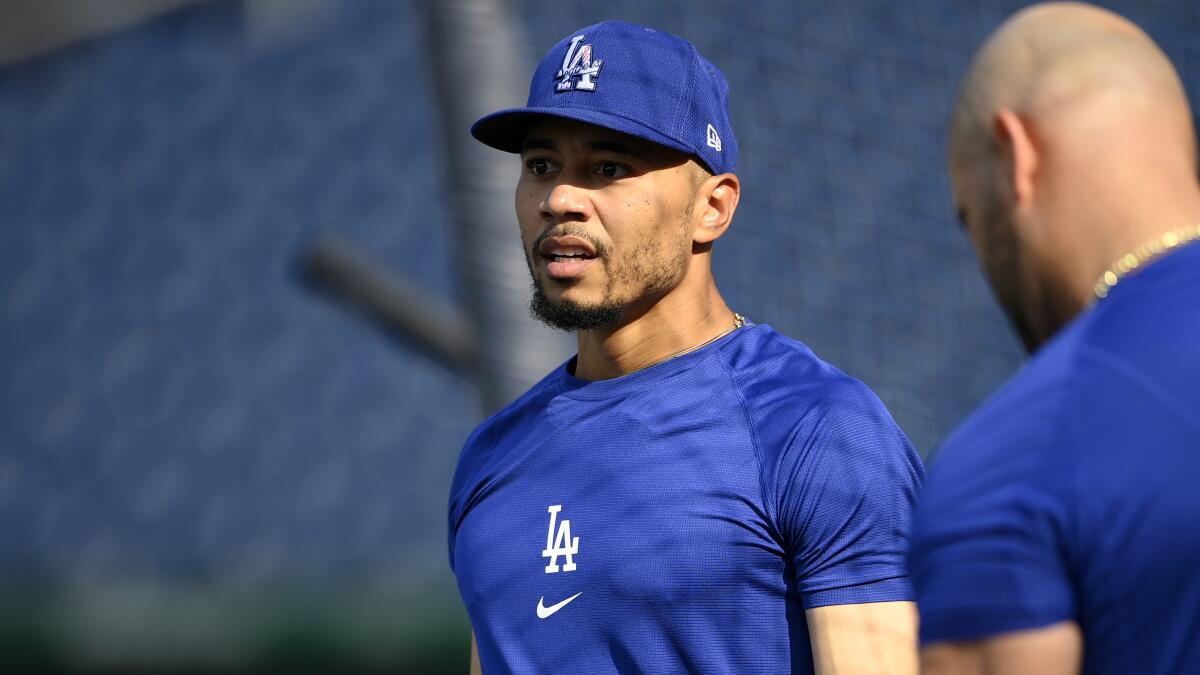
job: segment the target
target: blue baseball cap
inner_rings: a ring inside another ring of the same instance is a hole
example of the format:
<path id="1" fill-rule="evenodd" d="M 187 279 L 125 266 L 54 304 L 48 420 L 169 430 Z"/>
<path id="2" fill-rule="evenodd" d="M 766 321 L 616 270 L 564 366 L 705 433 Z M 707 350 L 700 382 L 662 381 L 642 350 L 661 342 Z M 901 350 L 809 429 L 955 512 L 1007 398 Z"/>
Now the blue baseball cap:
<path id="1" fill-rule="evenodd" d="M 730 123 L 728 108 L 728 84 L 721 71 L 701 56 L 689 41 L 661 31 L 619 21 L 606 21 L 577 30 L 554 46 L 541 61 L 533 77 L 526 107 L 501 110 L 477 120 L 470 131 L 478 141 L 503 151 L 519 153 L 527 129 L 538 117 L 547 115 L 581 121 L 645 139 L 695 156 L 713 175 L 734 171 L 738 147 Z"/>

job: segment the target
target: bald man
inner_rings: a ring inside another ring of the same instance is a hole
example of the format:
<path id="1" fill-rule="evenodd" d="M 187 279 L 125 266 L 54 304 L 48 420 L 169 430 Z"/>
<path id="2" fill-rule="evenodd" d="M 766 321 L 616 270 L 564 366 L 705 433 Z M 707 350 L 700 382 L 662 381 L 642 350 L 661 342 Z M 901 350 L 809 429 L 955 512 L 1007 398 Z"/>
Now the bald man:
<path id="1" fill-rule="evenodd" d="M 1025 368 L 951 436 L 936 457 L 915 514 L 909 564 L 921 614 L 922 669 L 930 673 L 1200 673 L 1200 278 L 1200 192 L 1193 121 L 1182 86 L 1168 59 L 1140 29 L 1110 12 L 1079 4 L 1047 4 L 1027 9 L 1007 21 L 981 48 L 960 88 L 951 123 L 949 167 L 961 219 L 996 295 L 1033 357 Z"/>

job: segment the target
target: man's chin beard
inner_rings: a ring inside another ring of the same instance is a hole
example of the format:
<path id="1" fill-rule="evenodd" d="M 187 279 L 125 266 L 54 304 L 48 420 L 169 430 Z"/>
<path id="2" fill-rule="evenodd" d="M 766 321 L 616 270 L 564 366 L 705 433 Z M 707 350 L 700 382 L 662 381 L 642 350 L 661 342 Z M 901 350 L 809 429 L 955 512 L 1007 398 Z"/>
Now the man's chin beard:
<path id="1" fill-rule="evenodd" d="M 1028 354 L 1033 355 L 1063 329 L 1082 311 L 1083 307 L 1073 302 L 1064 282 L 1055 277 L 1049 276 L 1042 279 L 1042 284 L 1035 293 L 1027 293 L 1027 299 L 1019 303 L 1013 300 L 1001 303 Z"/>
<path id="2" fill-rule="evenodd" d="M 1019 307 L 1005 305 L 1003 308 L 1008 319 L 1013 327 L 1027 354 L 1032 355 L 1040 348 L 1044 340 L 1038 336 L 1031 323 Z"/>
<path id="3" fill-rule="evenodd" d="M 533 286 L 530 311 L 532 317 L 553 328 L 569 332 L 593 329 L 613 328 L 620 325 L 625 318 L 626 308 L 624 304 L 610 302 L 587 306 L 565 300 L 551 300 L 546 294 L 540 284 L 535 282 Z"/>

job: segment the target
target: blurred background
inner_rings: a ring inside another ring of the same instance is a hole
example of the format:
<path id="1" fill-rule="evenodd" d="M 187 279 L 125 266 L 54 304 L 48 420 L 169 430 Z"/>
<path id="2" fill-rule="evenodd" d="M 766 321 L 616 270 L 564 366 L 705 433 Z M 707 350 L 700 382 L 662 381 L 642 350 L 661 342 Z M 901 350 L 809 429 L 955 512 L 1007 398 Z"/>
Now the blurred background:
<path id="1" fill-rule="evenodd" d="M 469 627 L 447 565 L 445 502 L 458 451 L 472 427 L 570 354 L 572 341 L 536 326 L 525 313 L 528 283 L 510 204 L 519 162 L 471 142 L 466 127 L 478 114 L 524 101 L 533 66 L 546 49 L 575 28 L 614 17 L 654 26 L 691 39 L 729 77 L 744 196 L 734 227 L 716 248 L 716 275 L 732 308 L 808 343 L 817 353 L 873 387 L 923 454 L 1020 365 L 1023 354 L 988 292 L 954 218 L 943 163 L 945 120 L 958 79 L 981 40 L 1021 3 L 986 0 L 579 1 L 479 0 L 7 0 L 0 4 L 0 661 L 7 669 L 85 672 L 466 672 Z M 1169 53 L 1194 98 L 1200 90 L 1200 6 L 1192 0 L 1104 2 L 1142 25 Z"/>

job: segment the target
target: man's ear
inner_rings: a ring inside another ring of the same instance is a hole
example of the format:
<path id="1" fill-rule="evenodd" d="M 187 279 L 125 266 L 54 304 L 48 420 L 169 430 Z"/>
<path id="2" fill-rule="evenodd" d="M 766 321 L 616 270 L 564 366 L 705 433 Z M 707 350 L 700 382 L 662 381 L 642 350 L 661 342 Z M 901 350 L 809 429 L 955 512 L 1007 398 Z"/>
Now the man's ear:
<path id="1" fill-rule="evenodd" d="M 723 235 L 731 223 L 740 198 L 740 182 L 736 175 L 731 173 L 725 173 L 705 178 L 698 188 L 697 198 L 701 215 L 693 232 L 693 243 L 698 244 L 709 244 Z"/>
<path id="2" fill-rule="evenodd" d="M 993 121 L 993 129 L 994 139 L 1000 152 L 1000 172 L 1015 201 L 1014 206 L 1019 209 L 1028 207 L 1032 204 L 1036 187 L 1036 180 L 1039 163 L 1039 156 L 1030 125 L 1017 114 L 1010 109 L 1001 109 L 996 114 Z"/>

